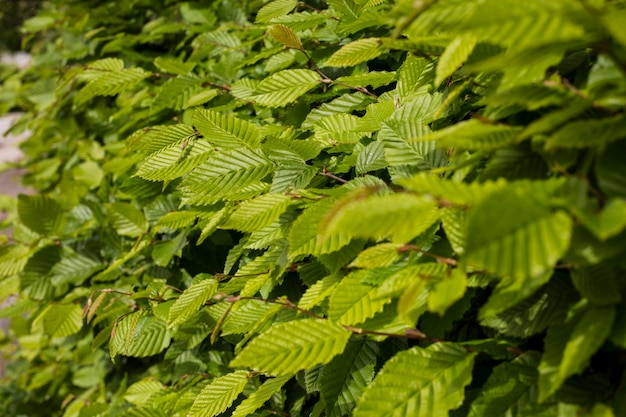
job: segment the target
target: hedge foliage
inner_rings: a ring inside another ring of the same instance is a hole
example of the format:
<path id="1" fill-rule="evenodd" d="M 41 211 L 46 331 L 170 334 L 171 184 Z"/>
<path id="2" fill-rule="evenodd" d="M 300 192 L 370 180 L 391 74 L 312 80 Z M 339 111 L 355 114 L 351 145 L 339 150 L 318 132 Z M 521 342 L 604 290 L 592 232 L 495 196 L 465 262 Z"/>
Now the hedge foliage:
<path id="1" fill-rule="evenodd" d="M 20 294 L 0 315 L 12 318 L 3 349 L 11 362 L 0 387 L 0 411 L 6 416 L 127 417 L 300 416 L 450 416 L 455 417 L 626 416 L 626 280 L 626 30 L 626 2 L 619 0 L 422 0 L 124 1 L 50 0 L 23 28 L 34 62 L 31 70 L 5 73 L 0 95 L 0 112 L 18 108 L 27 112 L 15 129 L 31 128 L 25 182 L 39 193 L 19 196 L 13 213 L 14 235 L 0 247 L 1 299 Z"/>

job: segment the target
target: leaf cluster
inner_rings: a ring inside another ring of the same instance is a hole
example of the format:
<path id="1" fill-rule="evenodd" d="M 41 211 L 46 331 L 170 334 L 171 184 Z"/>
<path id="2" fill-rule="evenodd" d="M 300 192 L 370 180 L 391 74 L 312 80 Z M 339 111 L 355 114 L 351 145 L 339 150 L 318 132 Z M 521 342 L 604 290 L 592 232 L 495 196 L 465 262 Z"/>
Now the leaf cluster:
<path id="1" fill-rule="evenodd" d="M 0 110 L 20 109 L 27 112 L 15 128 L 33 131 L 25 146 L 26 183 L 38 193 L 19 197 L 14 206 L 13 236 L 0 246 L 0 300 L 19 294 L 0 316 L 12 319 L 1 349 L 11 359 L 0 387 L 0 409 L 4 415 L 83 417 L 96 416 L 422 416 L 618 416 L 626 413 L 626 290 L 624 281 L 626 246 L 626 40 L 623 29 L 626 5 L 622 0 L 434 1 L 392 0 L 263 1 L 71 1 L 51 0 L 24 25 L 25 41 L 36 59 L 31 69 L 3 74 Z"/>

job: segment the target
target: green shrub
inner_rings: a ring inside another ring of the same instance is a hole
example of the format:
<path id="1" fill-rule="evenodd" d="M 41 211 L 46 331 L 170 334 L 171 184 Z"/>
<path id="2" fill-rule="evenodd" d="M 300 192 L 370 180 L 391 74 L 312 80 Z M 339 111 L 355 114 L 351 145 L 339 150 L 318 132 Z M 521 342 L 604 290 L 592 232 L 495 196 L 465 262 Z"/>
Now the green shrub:
<path id="1" fill-rule="evenodd" d="M 624 1 L 576 0 L 391 1 L 377 0 L 180 2 L 56 0 L 24 26 L 35 65 L 25 72 L 7 76 L 0 97 L 4 109 L 19 107 L 28 112 L 20 124 L 34 133 L 24 146 L 29 171 L 24 181 L 40 193 L 17 199 L 14 239 L 0 247 L 1 298 L 20 292 L 18 300 L 0 314 L 13 320 L 3 349 L 11 361 L 0 390 L 2 415 L 18 416 L 316 416 L 609 416 L 626 414 L 626 312 L 624 280 L 626 247 L 626 80 L 626 5 Z"/>

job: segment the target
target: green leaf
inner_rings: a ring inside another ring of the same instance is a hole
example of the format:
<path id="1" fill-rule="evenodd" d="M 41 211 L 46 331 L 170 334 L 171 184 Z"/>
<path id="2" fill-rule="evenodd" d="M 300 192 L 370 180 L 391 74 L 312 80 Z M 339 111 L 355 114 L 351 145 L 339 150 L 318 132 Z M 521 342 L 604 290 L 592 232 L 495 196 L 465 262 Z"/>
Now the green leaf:
<path id="1" fill-rule="evenodd" d="M 258 12 L 256 16 L 256 23 L 267 23 L 275 19 L 288 14 L 295 8 L 297 4 L 297 0 L 275 0 L 268 3 L 261 8 Z"/>
<path id="2" fill-rule="evenodd" d="M 307 11 L 301 11 L 303 12 L 294 13 L 277 17 L 272 19 L 272 22 L 278 24 L 282 24 L 290 28 L 295 31 L 301 31 L 314 28 L 329 20 L 329 16 L 325 14 L 315 13 Z"/>
<path id="3" fill-rule="evenodd" d="M 293 376 L 289 375 L 268 379 L 254 392 L 241 402 L 233 412 L 232 417 L 245 417 L 253 413 L 279 391 L 282 387 Z"/>
<path id="4" fill-rule="evenodd" d="M 322 240 L 320 230 L 320 223 L 328 211 L 334 204 L 335 199 L 324 199 L 307 208 L 295 221 L 292 226 L 287 237 L 289 242 L 289 256 L 292 258 L 298 255 L 313 254 L 323 254 L 337 251 L 350 242 L 350 237 L 346 235 L 336 235 L 331 238 Z"/>
<path id="5" fill-rule="evenodd" d="M 243 190 L 247 187 L 261 180 L 273 170 L 273 165 L 261 151 L 243 148 L 213 153 L 207 161 L 193 170 L 183 181 L 181 185 L 184 192 L 191 197 L 198 195 L 205 199 L 205 204 L 220 200 L 222 198 Z"/>
<path id="6" fill-rule="evenodd" d="M 401 252 L 402 244 L 388 243 L 382 243 L 375 246 L 370 247 L 362 251 L 350 265 L 351 267 L 362 268 L 372 268 L 388 266 L 399 260 L 403 256 Z"/>
<path id="7" fill-rule="evenodd" d="M 626 119 L 621 116 L 603 119 L 584 120 L 572 122 L 562 128 L 549 138 L 547 144 L 548 148 L 572 148 L 595 147 L 602 146 L 614 141 L 626 137 Z"/>
<path id="8" fill-rule="evenodd" d="M 376 58 L 385 51 L 379 38 L 368 38 L 357 40 L 344 45 L 323 63 L 324 66 L 335 67 L 348 67 L 355 66 L 361 63 L 369 61 Z"/>
<path id="9" fill-rule="evenodd" d="M 351 333 L 338 324 L 326 320 L 310 319 L 304 319 L 275 325 L 252 340 L 235 358 L 230 364 L 231 367 L 248 367 L 263 373 L 280 376 L 291 375 L 302 369 L 309 369 L 316 365 L 328 363 L 331 359 L 344 350 Z"/>
<path id="10" fill-rule="evenodd" d="M 522 129 L 518 127 L 513 127 L 504 125 L 488 124 L 483 123 L 475 119 L 467 121 L 460 122 L 451 126 L 419 138 L 420 141 L 431 140 L 437 141 L 440 146 L 460 148 L 468 150 L 492 150 L 500 148 L 507 145 L 515 143 Z"/>
<path id="11" fill-rule="evenodd" d="M 53 235 L 60 232 L 60 228 L 62 227 L 64 210 L 57 201 L 49 197 L 42 195 L 29 196 L 24 194 L 18 196 L 18 203 L 17 208 L 20 221 L 31 230 L 43 236 Z"/>
<path id="12" fill-rule="evenodd" d="M 493 192 L 475 207 L 468 220 L 468 233 L 465 259 L 470 265 L 513 278 L 534 277 L 544 274 L 553 267 L 569 246 L 573 221 L 563 212 L 554 213 L 548 208 L 534 200 L 533 196 L 525 193 L 516 193 L 511 189 Z"/>
<path id="13" fill-rule="evenodd" d="M 573 284 L 583 297 L 587 298 L 592 304 L 605 305 L 616 304 L 622 301 L 619 280 L 619 271 L 613 266 L 602 264 L 578 268 L 573 270 L 571 275 Z"/>
<path id="14" fill-rule="evenodd" d="M 383 310 L 384 306 L 391 301 L 391 297 L 383 297 L 377 296 L 377 287 L 362 282 L 378 271 L 374 270 L 363 270 L 353 272 L 344 277 L 341 281 L 335 288 L 330 298 L 329 303 L 328 315 L 330 319 L 344 325 L 354 325 L 359 324 L 372 317 L 377 313 Z"/>
<path id="15" fill-rule="evenodd" d="M 301 96 L 321 83 L 320 75 L 315 71 L 303 69 L 289 69 L 280 71 L 265 78 L 259 83 L 255 90 L 251 99 L 258 104 L 269 107 L 282 107 L 296 100 Z"/>
<path id="16" fill-rule="evenodd" d="M 472 370 L 475 354 L 466 352 L 462 347 L 437 343 L 425 348 L 415 347 L 397 354 L 385 364 L 374 380 L 367 388 L 357 405 L 353 415 L 357 417 L 413 416 L 417 417 L 448 416 L 449 411 L 461 405 L 465 396 L 464 387 L 472 380 Z"/>
<path id="17" fill-rule="evenodd" d="M 377 344 L 365 338 L 349 342 L 344 351 L 323 368 L 319 381 L 320 389 L 320 394 L 326 405 L 326 412 L 329 417 L 348 415 L 355 406 L 363 391 L 372 380 L 374 376 L 374 369 L 379 351 Z"/>
<path id="18" fill-rule="evenodd" d="M 204 137 L 208 141 L 216 147 L 222 149 L 234 149 L 244 146 L 253 149 L 259 148 L 261 143 L 262 135 L 256 124 L 237 118 L 233 116 L 207 109 L 199 109 L 194 113 L 193 120 L 194 126 Z"/>
<path id="19" fill-rule="evenodd" d="M 539 361 L 537 352 L 528 352 L 510 362 L 506 362 L 496 366 L 486 382 L 481 388 L 479 396 L 472 404 L 468 417 L 492 417 L 505 415 L 517 409 L 531 408 L 535 400 L 530 394 L 536 383 L 538 375 L 536 367 Z"/>
<path id="20" fill-rule="evenodd" d="M 428 304 L 429 311 L 443 315 L 450 306 L 461 298 L 462 298 L 466 291 L 467 287 L 467 277 L 465 273 L 457 268 L 452 270 L 449 276 L 445 276 L 437 282 L 435 282 L 433 288 L 429 291 Z"/>
<path id="21" fill-rule="evenodd" d="M 432 199 L 401 193 L 386 195 L 378 195 L 363 199 L 356 194 L 350 197 L 351 201 L 341 201 L 329 213 L 324 220 L 322 232 L 328 237 L 343 234 L 350 236 L 377 239 L 390 237 L 394 243 L 406 243 L 426 230 L 438 220 L 439 216 L 436 204 Z"/>
<path id="22" fill-rule="evenodd" d="M 118 354 L 134 357 L 146 357 L 155 355 L 163 351 L 170 344 L 171 336 L 165 322 L 151 315 L 145 311 L 138 311 L 125 316 L 118 321 L 113 329 L 109 346 L 110 354 L 113 361 Z"/>
<path id="23" fill-rule="evenodd" d="M 140 68 L 132 68 L 130 69 L 122 69 L 114 71 L 102 71 L 101 75 L 91 81 L 79 91 L 75 98 L 75 103 L 80 106 L 84 104 L 91 99 L 97 96 L 112 96 L 129 90 L 142 80 L 150 76 L 150 73 Z"/>
<path id="24" fill-rule="evenodd" d="M 610 333 L 616 313 L 614 307 L 587 305 L 584 300 L 572 308 L 564 324 L 557 324 L 549 328 L 545 343 L 545 350 L 539 366 L 539 401 L 545 400 L 560 387 L 569 376 L 583 372 L 591 357 L 603 344 Z"/>
<path id="25" fill-rule="evenodd" d="M 33 320 L 32 327 L 36 333 L 38 328 L 45 334 L 49 336 L 53 339 L 70 336 L 78 332 L 82 327 L 82 308 L 76 304 L 50 304 Z"/>
<path id="26" fill-rule="evenodd" d="M 472 35 L 468 35 L 466 34 L 453 39 L 447 47 L 439 59 L 436 69 L 435 85 L 440 85 L 442 81 L 449 77 L 464 63 L 472 52 L 478 40 Z"/>
<path id="27" fill-rule="evenodd" d="M 181 110 L 188 107 L 188 103 L 192 96 L 201 91 L 202 79 L 194 75 L 180 75 L 166 81 L 159 90 L 152 104 L 153 109 L 157 111 L 164 108 L 170 108 L 176 110 Z"/>
<path id="28" fill-rule="evenodd" d="M 259 230 L 273 223 L 286 210 L 290 203 L 291 199 L 288 195 L 274 194 L 266 194 L 246 201 L 239 205 L 228 219 L 222 226 L 224 228 L 229 228 L 246 232 L 250 232 Z"/>
<path id="29" fill-rule="evenodd" d="M 506 335 L 526 338 L 544 331 L 548 326 L 562 322 L 572 304 L 576 301 L 578 296 L 568 281 L 560 277 L 554 277 L 545 286 L 521 301 L 518 293 L 529 295 L 524 287 L 526 283 L 522 282 L 521 287 L 516 287 L 511 290 L 512 294 L 507 294 L 502 304 L 491 300 L 498 297 L 499 285 L 488 302 L 480 310 L 481 324 L 493 328 Z"/>
<path id="30" fill-rule="evenodd" d="M 268 29 L 268 33 L 275 39 L 284 45 L 288 47 L 293 48 L 299 50 L 303 50 L 303 46 L 301 40 L 294 31 L 290 28 L 284 25 L 280 24 L 274 24 Z"/>
<path id="31" fill-rule="evenodd" d="M 191 135 L 158 150 L 144 158 L 135 175 L 144 179 L 151 181 L 169 181 L 183 176 L 191 171 L 207 159 L 213 151 L 212 147 L 207 143 Z"/>
<path id="32" fill-rule="evenodd" d="M 190 417 L 213 417 L 227 410 L 243 390 L 248 382 L 249 373 L 245 371 L 236 371 L 215 379 L 209 384 L 205 386 L 195 399 L 188 415 Z"/>
<path id="33" fill-rule="evenodd" d="M 107 209 L 112 225 L 120 235 L 132 237 L 136 237 L 146 232 L 149 225 L 143 213 L 130 203 L 117 202 L 106 205 Z"/>
<path id="34" fill-rule="evenodd" d="M 205 304 L 215 293 L 217 289 L 217 281 L 210 278 L 203 277 L 196 281 L 179 296 L 171 307 L 169 311 L 166 323 L 168 328 L 173 328 L 185 322 Z"/>

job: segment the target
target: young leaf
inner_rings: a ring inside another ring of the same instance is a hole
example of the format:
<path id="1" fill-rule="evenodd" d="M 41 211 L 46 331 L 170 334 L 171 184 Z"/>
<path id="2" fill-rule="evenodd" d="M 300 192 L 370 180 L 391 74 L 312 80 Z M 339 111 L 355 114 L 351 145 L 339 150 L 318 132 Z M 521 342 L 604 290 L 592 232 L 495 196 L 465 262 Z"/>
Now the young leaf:
<path id="1" fill-rule="evenodd" d="M 262 134 L 256 125 L 252 123 L 227 114 L 207 109 L 199 109 L 194 113 L 193 120 L 194 126 L 204 137 L 208 141 L 216 147 L 222 149 L 234 149 L 243 146 L 253 149 L 259 148 L 262 138 Z"/>
<path id="2" fill-rule="evenodd" d="M 264 5 L 258 12 L 256 18 L 256 23 L 267 23 L 271 21 L 276 18 L 286 15 L 292 11 L 297 5 L 297 0 L 274 0 Z"/>
<path id="3" fill-rule="evenodd" d="M 284 25 L 280 24 L 276 24 L 269 27 L 268 33 L 275 39 L 284 45 L 288 47 L 293 48 L 299 50 L 303 50 L 303 46 L 301 40 L 294 31 L 290 28 Z"/>
<path id="4" fill-rule="evenodd" d="M 348 44 L 343 46 L 324 62 L 324 66 L 337 67 L 348 67 L 355 66 L 363 62 L 369 61 L 379 56 L 385 51 L 379 38 L 367 38 L 354 41 Z"/>
<path id="5" fill-rule="evenodd" d="M 326 236 L 330 237 L 340 234 L 356 237 L 378 239 L 390 237 L 394 243 L 406 243 L 426 230 L 438 220 L 439 216 L 436 203 L 430 199 L 402 193 L 390 194 L 392 195 L 377 196 L 340 203 L 330 211 L 324 221 L 321 232 Z"/>
<path id="6" fill-rule="evenodd" d="M 291 200 L 291 197 L 281 194 L 266 194 L 244 202 L 237 207 L 230 217 L 222 226 L 224 228 L 230 228 L 246 232 L 250 232 L 259 230 L 271 224 L 286 210 Z"/>
<path id="7" fill-rule="evenodd" d="M 572 219 L 563 212 L 553 212 L 533 199 L 532 195 L 524 195 L 507 190 L 492 193 L 484 199 L 475 207 L 468 220 L 468 231 L 466 253 L 466 261 L 471 265 L 511 277 L 534 277 L 545 273 L 552 268 L 569 246 L 572 226 Z"/>
<path id="8" fill-rule="evenodd" d="M 213 417 L 225 411 L 235 400 L 244 389 L 249 377 L 249 373 L 245 371 L 237 371 L 215 379 L 211 383 L 204 387 L 195 399 L 188 416 L 191 417 Z"/>
<path id="9" fill-rule="evenodd" d="M 255 89 L 254 94 L 251 98 L 256 103 L 269 107 L 282 107 L 296 100 L 305 93 L 319 85 L 321 81 L 320 75 L 314 71 L 303 69 L 290 69 L 277 72 L 262 80 Z"/>
<path id="10" fill-rule="evenodd" d="M 171 307 L 169 311 L 166 323 L 168 328 L 173 328 L 183 323 L 193 315 L 203 305 L 214 295 L 217 288 L 217 282 L 213 279 L 202 279 L 194 283 L 179 296 Z"/>
<path id="11" fill-rule="evenodd" d="M 329 305 L 328 316 L 332 320 L 345 325 L 354 325 L 359 324 L 372 317 L 383 309 L 384 305 L 391 301 L 390 297 L 377 297 L 377 287 L 362 282 L 377 271 L 375 270 L 360 270 L 352 273 L 343 278 L 340 283 L 336 286 L 329 300 Z"/>
<path id="12" fill-rule="evenodd" d="M 230 364 L 231 367 L 248 367 L 262 373 L 281 376 L 293 374 L 302 369 L 309 369 L 316 365 L 328 363 L 333 357 L 342 352 L 350 337 L 351 333 L 340 325 L 326 320 L 310 319 L 304 319 L 279 324 L 262 333 L 250 342 L 235 358 Z"/>
<path id="13" fill-rule="evenodd" d="M 410 415 L 415 417 L 448 416 L 449 411 L 461 405 L 465 396 L 464 388 L 472 380 L 472 370 L 475 353 L 469 353 L 459 346 L 436 343 L 427 348 L 415 347 L 397 354 L 387 362 L 371 384 L 367 387 L 354 412 L 354 417 L 378 417 Z"/>
<path id="14" fill-rule="evenodd" d="M 478 40 L 474 36 L 465 34 L 467 35 L 462 35 L 452 40 L 439 59 L 436 69 L 435 85 L 440 85 L 442 81 L 452 75 L 467 59 L 473 50 Z"/>
<path id="15" fill-rule="evenodd" d="M 153 316 L 145 311 L 138 311 L 127 315 L 120 319 L 115 326 L 112 333 L 109 348 L 112 360 L 119 354 L 134 357 L 144 357 L 156 355 L 164 350 L 170 344 L 171 336 L 165 322 Z"/>

